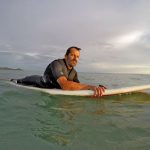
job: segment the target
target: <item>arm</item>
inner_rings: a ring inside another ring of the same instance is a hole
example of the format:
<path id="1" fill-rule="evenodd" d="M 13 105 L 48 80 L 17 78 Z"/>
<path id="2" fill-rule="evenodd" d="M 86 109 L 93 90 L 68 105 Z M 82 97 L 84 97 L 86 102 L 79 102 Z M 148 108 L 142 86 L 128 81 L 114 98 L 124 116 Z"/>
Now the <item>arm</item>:
<path id="1" fill-rule="evenodd" d="M 57 81 L 63 90 L 93 90 L 94 92 L 94 96 L 97 97 L 102 96 L 105 91 L 105 88 L 103 87 L 98 87 L 91 85 L 84 84 L 71 81 L 69 81 L 65 78 L 67 77 L 62 76 L 58 78 Z"/>

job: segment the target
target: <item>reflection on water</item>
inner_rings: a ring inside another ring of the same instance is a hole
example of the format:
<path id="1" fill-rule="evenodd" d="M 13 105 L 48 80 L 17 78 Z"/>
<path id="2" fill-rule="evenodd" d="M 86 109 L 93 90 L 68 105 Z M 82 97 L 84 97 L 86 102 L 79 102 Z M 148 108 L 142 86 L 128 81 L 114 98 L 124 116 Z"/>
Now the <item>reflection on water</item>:
<path id="1" fill-rule="evenodd" d="M 109 150 L 116 149 L 114 150 L 126 149 L 130 150 L 134 149 L 139 150 L 149 150 L 150 132 L 150 94 L 142 93 L 127 94 L 112 96 L 106 96 L 99 99 L 83 97 L 59 96 L 51 96 L 41 92 L 18 88 L 0 81 L 0 119 L 1 117 L 0 126 L 0 149 L 4 149 L 11 150 L 12 148 L 16 150 L 25 149 L 32 149 L 41 150 L 58 149 L 56 150 L 69 149 L 73 150 L 80 149 L 98 150 L 100 149 Z M 150 75 L 134 75 L 112 74 L 88 74 L 82 73 L 80 77 L 81 82 L 96 84 L 96 85 L 100 83 L 112 88 L 120 87 L 124 87 L 132 85 L 141 85 L 149 83 Z M 25 75 L 30 75 L 26 72 L 22 72 L 4 71 L 0 73 L 0 78 L 17 78 L 22 77 Z"/>
<path id="2" fill-rule="evenodd" d="M 86 124 L 86 117 L 89 115 L 95 114 L 97 112 L 104 112 L 103 106 L 99 104 L 103 101 L 98 102 L 94 100 L 91 104 L 91 100 L 85 99 L 86 98 L 76 97 L 76 98 L 65 96 L 53 96 L 44 100 L 42 104 L 36 104 L 36 105 L 40 110 L 36 119 L 36 121 L 40 124 L 40 128 L 35 128 L 31 130 L 33 130 L 35 135 L 47 141 L 52 142 L 63 145 L 70 144 L 74 138 L 76 138 Z M 99 105 L 99 107 L 96 106 Z"/>
<path id="3" fill-rule="evenodd" d="M 82 101 L 78 100 L 72 101 L 72 98 L 66 97 L 53 96 L 52 98 L 51 96 L 51 100 L 48 98 L 44 100 L 44 104 L 41 105 L 37 104 L 37 107 L 40 107 L 40 111 L 37 118 L 36 119 L 40 124 L 41 127 L 37 129 L 35 127 L 34 131 L 35 135 L 47 141 L 64 145 L 70 143 L 72 138 L 80 132 L 80 126 L 77 126 L 76 123 L 76 117 L 81 114 L 83 113 L 84 101 L 80 100 Z"/>
<path id="4" fill-rule="evenodd" d="M 55 96 L 49 97 L 45 95 L 45 99 L 43 99 L 42 103 L 36 104 L 36 105 L 40 111 L 38 111 L 38 115 L 36 117 L 36 125 L 39 124 L 39 126 L 32 129 L 34 135 L 40 138 L 49 142 L 63 145 L 67 145 L 73 143 L 76 139 L 80 138 L 80 135 L 84 133 L 84 130 L 89 130 L 101 128 L 110 133 L 112 132 L 111 129 L 116 130 L 117 128 L 127 130 L 125 131 L 130 133 L 127 134 L 132 134 L 128 131 L 135 127 L 138 129 L 139 126 L 144 128 L 148 127 L 137 119 L 139 118 L 142 119 L 145 110 L 145 105 L 150 105 L 150 94 L 136 93 L 134 94 L 125 95 L 119 96 L 120 95 L 108 97 L 110 96 L 103 97 L 99 100 L 92 98 L 73 97 L 59 96 Z M 109 142 L 113 141 L 111 137 L 107 137 Z M 96 132 L 92 134 L 97 134 Z"/>

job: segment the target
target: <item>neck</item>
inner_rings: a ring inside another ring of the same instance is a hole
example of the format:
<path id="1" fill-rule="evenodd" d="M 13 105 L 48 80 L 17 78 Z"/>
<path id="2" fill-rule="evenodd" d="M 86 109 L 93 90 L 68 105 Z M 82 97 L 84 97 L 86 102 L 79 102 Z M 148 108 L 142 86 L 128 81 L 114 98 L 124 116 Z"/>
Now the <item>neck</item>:
<path id="1" fill-rule="evenodd" d="M 73 67 L 69 65 L 66 59 L 64 59 L 66 65 L 69 70 L 71 70 Z"/>

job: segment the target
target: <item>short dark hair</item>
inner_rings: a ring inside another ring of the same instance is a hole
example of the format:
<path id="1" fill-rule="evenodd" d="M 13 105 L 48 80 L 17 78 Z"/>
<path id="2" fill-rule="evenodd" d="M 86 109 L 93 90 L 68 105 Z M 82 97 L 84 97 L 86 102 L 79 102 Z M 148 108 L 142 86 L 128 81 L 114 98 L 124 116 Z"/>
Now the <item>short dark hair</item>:
<path id="1" fill-rule="evenodd" d="M 71 46 L 73 47 L 69 47 L 67 50 L 65 55 L 68 56 L 72 48 L 74 48 L 79 51 L 82 49 L 75 46 Z"/>

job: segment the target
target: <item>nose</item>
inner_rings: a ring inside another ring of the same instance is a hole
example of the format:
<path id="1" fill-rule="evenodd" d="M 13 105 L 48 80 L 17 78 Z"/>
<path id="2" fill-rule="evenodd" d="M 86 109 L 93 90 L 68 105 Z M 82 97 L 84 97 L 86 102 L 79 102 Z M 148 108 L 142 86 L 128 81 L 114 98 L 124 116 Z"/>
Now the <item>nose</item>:
<path id="1" fill-rule="evenodd" d="M 77 62 L 79 59 L 79 57 L 75 56 L 74 58 Z"/>

